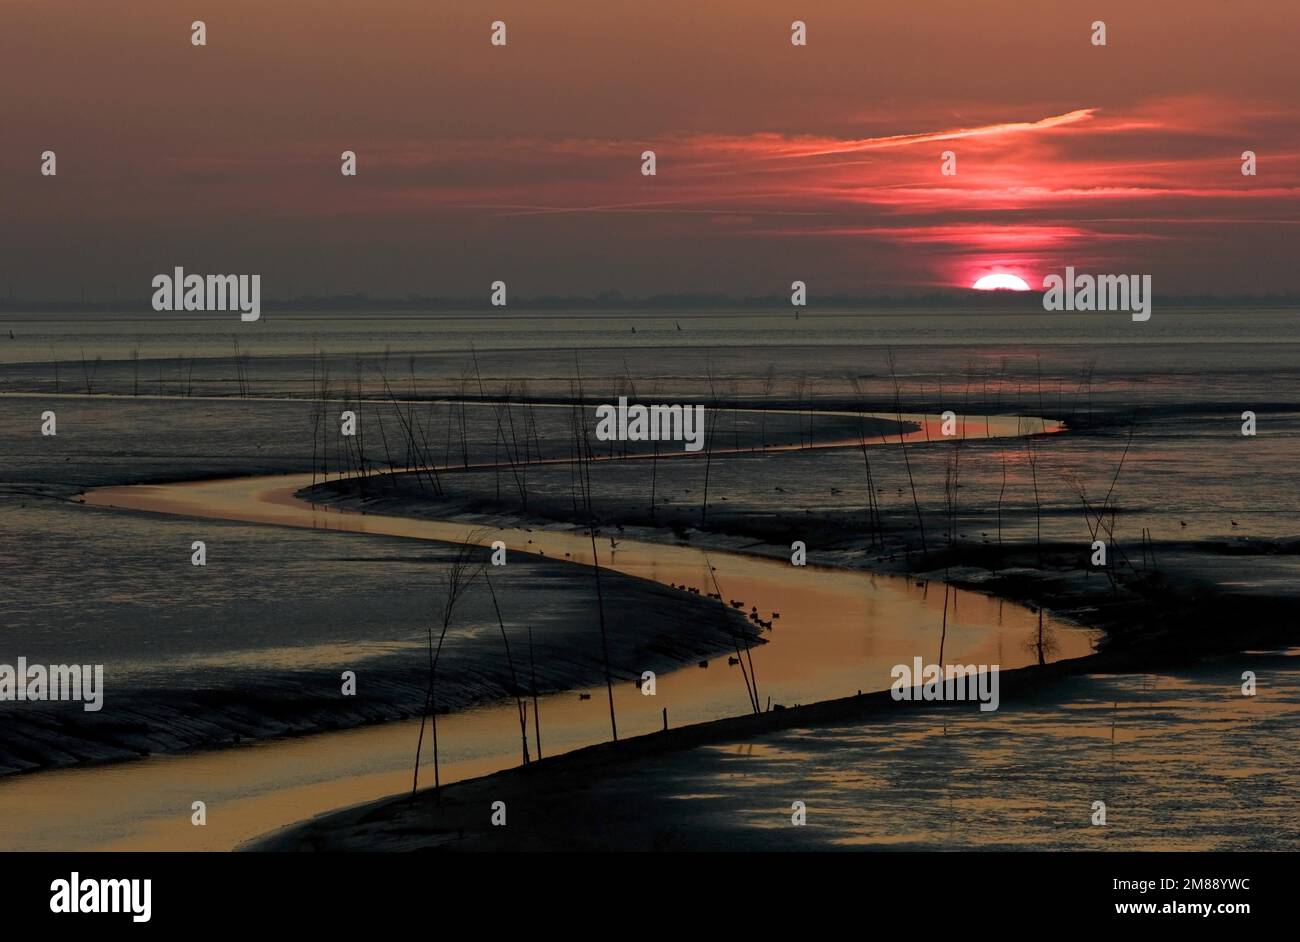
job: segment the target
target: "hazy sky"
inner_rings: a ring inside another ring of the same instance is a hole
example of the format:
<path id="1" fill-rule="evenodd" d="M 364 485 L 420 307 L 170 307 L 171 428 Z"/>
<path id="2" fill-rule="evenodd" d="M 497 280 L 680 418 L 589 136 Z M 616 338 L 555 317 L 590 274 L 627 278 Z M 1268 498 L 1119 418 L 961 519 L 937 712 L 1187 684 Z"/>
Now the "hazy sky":
<path id="1" fill-rule="evenodd" d="M 1151 274 L 1159 293 L 1300 291 L 1295 235 L 1300 214 L 1300 4 L 1293 0 L 908 0 L 891 4 L 844 0 L 512 0 L 444 5 L 423 0 L 101 0 L 0 0 L 0 291 L 36 298 L 148 296 L 151 276 L 180 265 L 195 273 L 262 273 L 265 295 L 349 292 L 486 296 L 491 280 L 506 280 L 513 295 L 703 291 L 767 295 L 805 279 L 814 304 L 818 292 L 895 293 L 964 286 L 988 271 L 1014 271 L 1038 287 L 1044 274 L 1071 264 L 1086 271 Z M 341 151 L 358 153 L 358 177 L 339 174 Z M 58 177 L 40 176 L 40 153 L 57 152 Z M 489 45 L 492 20 L 507 22 L 508 46 Z M 807 22 L 808 47 L 790 45 L 790 23 Z M 190 22 L 207 22 L 208 46 L 191 46 Z M 657 151 L 658 176 L 642 177 L 640 153 Z M 1258 153 L 1258 176 L 1241 175 L 1241 151 Z M 957 153 L 957 176 L 940 175 L 942 151 Z M 1106 21 L 1107 46 L 1091 45 L 1092 21 Z"/>

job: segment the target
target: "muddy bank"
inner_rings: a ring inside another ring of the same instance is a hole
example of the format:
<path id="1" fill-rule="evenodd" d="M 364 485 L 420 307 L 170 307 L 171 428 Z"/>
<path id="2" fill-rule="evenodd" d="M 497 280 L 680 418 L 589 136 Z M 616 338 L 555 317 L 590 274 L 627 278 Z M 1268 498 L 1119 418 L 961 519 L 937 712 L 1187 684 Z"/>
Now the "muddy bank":
<path id="1" fill-rule="evenodd" d="M 1300 562 L 1300 540 L 1284 539 L 1124 542 L 1106 567 L 1092 566 L 1090 542 L 945 540 L 942 517 L 931 517 L 931 544 L 922 551 L 912 519 L 901 513 L 883 516 L 880 529 L 865 533 L 861 516 L 757 510 L 744 497 L 711 506 L 702 527 L 700 507 L 659 506 L 652 521 L 643 502 L 608 489 L 600 495 L 597 514 L 599 539 L 628 537 L 647 542 L 677 543 L 787 559 L 792 541 L 807 540 L 809 563 L 907 575 L 940 585 L 945 582 L 1050 611 L 1076 623 L 1106 632 L 1101 645 L 1140 651 L 1154 663 L 1164 658 L 1291 643 L 1300 628 L 1300 589 L 1286 575 Z M 300 491 L 300 497 L 323 504 L 392 515 L 516 525 L 520 520 L 509 499 L 496 499 L 490 474 L 471 472 L 449 476 L 445 495 L 433 498 L 411 474 L 387 475 L 368 481 L 364 495 L 356 483 L 345 479 Z M 566 528 L 583 525 L 562 480 L 552 471 L 531 485 L 529 526 Z M 646 472 L 630 463 L 592 467 L 608 479 Z M 1259 573 L 1274 570 L 1278 577 L 1259 583 Z M 731 457 L 718 463 L 745 462 L 746 457 Z"/>
<path id="2" fill-rule="evenodd" d="M 836 722 L 852 722 L 871 717 L 885 718 L 900 707 L 887 692 L 877 692 L 756 714 L 744 715 L 591 746 L 484 777 L 444 787 L 437 796 L 431 788 L 418 793 L 413 802 L 408 794 L 324 815 L 252 843 L 244 849 L 263 851 L 293 851 L 467 849 L 481 850 L 680 849 L 645 843 L 647 834 L 659 827 L 646 814 L 643 801 L 588 803 L 591 793 L 629 763 L 656 760 L 703 746 L 746 739 L 785 730 Z M 1001 693 L 1005 699 L 1100 662 L 1097 657 L 1001 673 Z M 496 800 L 504 800 L 524 813 L 534 826 L 519 830 L 493 828 L 483 812 Z M 559 815 L 560 822 L 588 822 L 575 830 L 562 823 L 553 829 L 537 827 L 545 814 L 571 800 L 574 808 Z M 662 777 L 649 773 L 642 796 L 653 793 Z"/>
<path id="3" fill-rule="evenodd" d="M 317 470 L 322 475 L 397 467 L 436 466 L 451 468 L 500 463 L 506 477 L 512 476 L 508 465 L 571 458 L 574 418 L 582 417 L 589 432 L 596 427 L 596 407 L 609 396 L 591 396 L 585 410 L 557 400 L 403 400 L 399 397 L 361 399 L 341 382 L 320 399 L 58 394 L 0 394 L 0 436 L 8 445 L 0 460 L 0 493 L 64 496 L 87 487 Z M 814 413 L 767 403 L 759 408 L 724 406 L 706 411 L 712 447 L 750 450 L 800 447 L 809 444 L 894 434 L 915 429 L 914 423 L 840 413 Z M 683 442 L 595 442 L 598 455 L 652 455 L 657 451 L 663 463 L 683 457 Z M 345 409 L 357 415 L 357 434 L 347 439 L 340 435 L 340 416 Z M 56 435 L 42 435 L 42 414 L 54 412 Z"/>
<path id="4" fill-rule="evenodd" d="M 980 713 L 970 704 L 902 704 L 874 695 L 688 728 L 591 748 L 443 789 L 440 797 L 396 798 L 327 815 L 249 845 L 252 850 L 530 851 L 683 850 L 777 851 L 869 849 L 1164 850 L 1287 850 L 1300 838 L 1285 786 L 1298 771 L 1300 657 L 1257 654 L 1223 659 L 1161 676 L 1128 673 L 1097 677 L 1086 670 L 1122 664 L 1105 656 L 1003 674 L 1003 706 L 995 713 Z M 1240 696 L 1240 672 L 1254 670 L 1261 684 L 1255 697 Z M 491 825 L 493 802 L 506 802 L 506 827 Z M 807 826 L 791 826 L 794 801 L 805 803 Z M 1092 823 L 1096 800 L 1107 805 L 1106 826 Z"/>
<path id="5" fill-rule="evenodd" d="M 140 516 L 55 504 L 35 507 L 10 517 L 15 535 L 39 533 L 47 545 L 75 548 L 84 562 L 75 572 L 47 573 L 41 553 L 4 555 L 12 589 L 0 606 L 8 623 L 0 663 L 103 664 L 105 689 L 103 710 L 87 713 L 79 703 L 0 702 L 0 774 L 136 758 L 145 755 L 340 729 L 419 716 L 427 692 L 427 629 L 442 601 L 437 577 L 454 552 L 447 544 Z M 520 555 L 491 577 L 516 665 L 533 660 L 537 668 L 518 684 L 542 693 L 603 685 L 599 616 L 590 568 Z M 613 682 L 630 685 L 645 670 L 664 672 L 733 650 L 738 638 L 761 644 L 756 627 L 717 603 L 619 573 L 601 573 Z M 438 666 L 437 706 L 444 713 L 510 697 L 515 689 L 495 608 L 481 578 L 458 605 Z M 208 566 L 190 566 L 189 541 L 197 535 L 208 541 Z M 343 671 L 356 673 L 356 695 L 343 695 Z M 104 526 L 86 528 L 87 513 Z"/>

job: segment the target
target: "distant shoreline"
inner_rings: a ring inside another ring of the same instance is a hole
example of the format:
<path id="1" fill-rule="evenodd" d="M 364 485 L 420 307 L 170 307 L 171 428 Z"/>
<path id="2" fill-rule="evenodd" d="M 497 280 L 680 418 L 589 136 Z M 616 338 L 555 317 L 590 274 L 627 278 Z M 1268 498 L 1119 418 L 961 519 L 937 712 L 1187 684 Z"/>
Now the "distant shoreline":
<path id="1" fill-rule="evenodd" d="M 393 298 L 360 294 L 276 298 L 273 293 L 262 300 L 262 311 L 316 313 L 375 313 L 398 312 L 470 314 L 506 318 L 523 314 L 574 316 L 583 313 L 602 316 L 659 313 L 665 316 L 678 312 L 724 316 L 731 311 L 742 317 L 764 312 L 779 313 L 793 317 L 858 316 L 900 310 L 924 317 L 927 309 L 976 309 L 1006 314 L 1044 314 L 1041 292 L 1035 289 L 1028 291 L 973 291 L 911 295 L 906 297 L 830 295 L 817 297 L 804 307 L 793 307 L 788 296 L 732 297 L 717 295 L 672 295 L 644 297 L 513 297 L 507 306 L 494 306 L 485 298 Z M 0 299 L 0 313 L 88 313 L 225 317 L 229 312 L 155 312 L 149 296 L 91 300 L 12 298 Z M 1207 295 L 1161 296 L 1159 306 L 1188 312 L 1203 308 L 1284 309 L 1300 308 L 1300 295 Z"/>

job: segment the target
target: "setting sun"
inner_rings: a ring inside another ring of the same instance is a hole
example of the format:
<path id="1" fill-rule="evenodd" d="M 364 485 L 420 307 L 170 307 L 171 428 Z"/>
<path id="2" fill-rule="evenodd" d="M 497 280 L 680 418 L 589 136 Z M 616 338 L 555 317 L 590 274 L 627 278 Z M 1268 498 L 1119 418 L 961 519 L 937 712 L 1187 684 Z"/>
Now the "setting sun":
<path id="1" fill-rule="evenodd" d="M 997 290 L 1002 289 L 1006 290 L 1023 291 L 1031 290 L 1029 284 L 1018 276 L 1007 273 L 996 273 L 981 277 L 971 286 L 976 290 Z"/>

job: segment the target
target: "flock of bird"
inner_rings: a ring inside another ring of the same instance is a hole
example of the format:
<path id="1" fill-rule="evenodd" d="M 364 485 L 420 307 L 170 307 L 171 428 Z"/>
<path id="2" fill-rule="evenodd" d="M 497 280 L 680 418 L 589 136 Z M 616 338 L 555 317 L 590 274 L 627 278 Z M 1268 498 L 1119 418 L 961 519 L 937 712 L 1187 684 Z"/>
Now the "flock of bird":
<path id="1" fill-rule="evenodd" d="M 747 616 L 749 620 L 761 628 L 771 630 L 773 621 L 780 618 L 780 612 L 772 612 L 770 619 L 764 620 L 759 617 L 757 606 L 752 606 Z M 684 591 L 698 596 L 702 594 L 699 589 L 685 584 L 679 585 L 674 582 L 670 582 L 670 587 Z M 734 610 L 743 611 L 745 602 L 738 600 L 732 599 L 727 602 Z M 703 596 L 721 602 L 722 598 L 721 594 L 705 591 Z M 705 666 L 703 661 L 700 666 Z"/>

